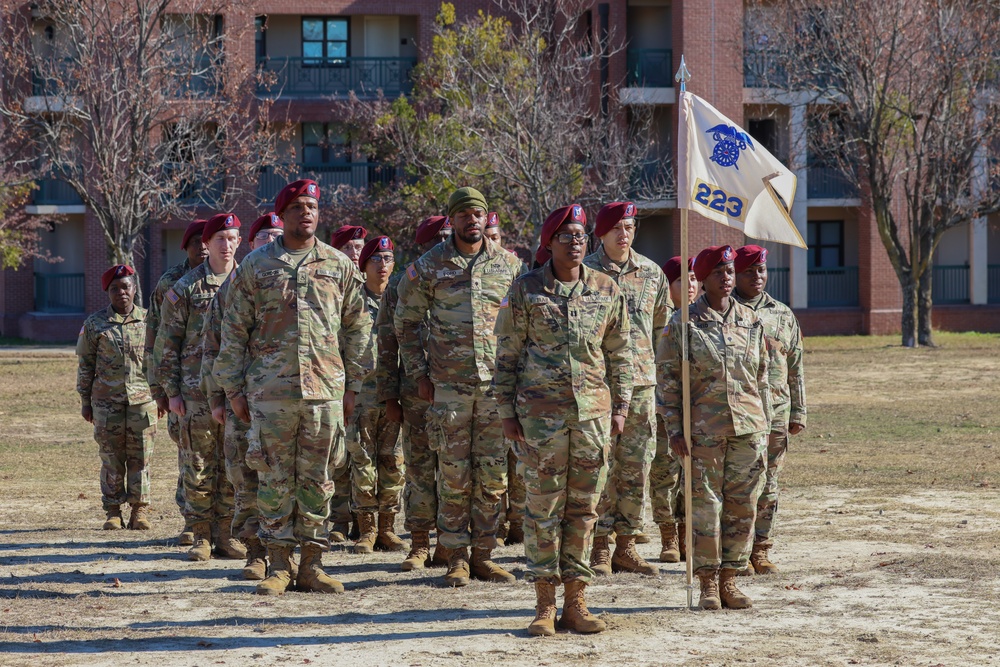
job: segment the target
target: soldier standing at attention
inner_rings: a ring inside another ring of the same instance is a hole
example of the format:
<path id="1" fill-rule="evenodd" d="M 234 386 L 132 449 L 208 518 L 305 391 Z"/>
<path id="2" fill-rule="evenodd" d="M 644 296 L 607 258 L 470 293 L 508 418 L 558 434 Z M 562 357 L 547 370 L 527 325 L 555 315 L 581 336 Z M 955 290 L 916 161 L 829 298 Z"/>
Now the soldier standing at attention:
<path id="1" fill-rule="evenodd" d="M 377 400 L 386 404 L 386 419 L 403 423 L 402 437 L 405 475 L 404 494 L 405 518 L 404 527 L 411 532 L 411 550 L 401 565 L 402 572 L 433 566 L 447 566 L 450 555 L 448 549 L 439 542 L 431 558 L 429 532 L 435 528 L 438 505 L 437 472 L 438 464 L 437 453 L 429 447 L 426 429 L 426 414 L 431 404 L 419 397 L 416 384 L 400 362 L 398 340 L 394 324 L 394 315 L 398 301 L 398 287 L 405 272 L 397 272 L 390 279 L 382 298 L 376 323 L 378 342 L 378 355 L 376 376 Z M 414 239 L 423 253 L 449 238 L 452 232 L 447 216 L 431 216 L 419 224 Z M 426 325 L 422 322 L 419 333 L 426 348 Z"/>
<path id="2" fill-rule="evenodd" d="M 712 246 L 699 252 L 693 269 L 705 292 L 689 309 L 688 341 L 691 397 L 691 444 L 683 436 L 681 312 L 675 312 L 659 340 L 657 358 L 659 401 L 666 431 L 677 456 L 692 455 L 692 514 L 688 517 L 693 529 L 693 569 L 701 584 L 700 605 L 702 609 L 742 609 L 752 607 L 752 600 L 737 588 L 735 578 L 747 566 L 752 543 L 757 499 L 765 463 L 765 442 L 770 423 L 767 351 L 762 325 L 754 313 L 731 297 L 734 283 L 733 251 L 730 246 Z"/>
<path id="3" fill-rule="evenodd" d="M 357 265 L 358 265 L 368 232 L 364 227 L 358 226 L 344 225 L 339 228 L 332 234 L 331 241 L 332 246 L 346 255 Z"/>
<path id="4" fill-rule="evenodd" d="M 205 220 L 197 220 L 190 223 L 183 234 L 181 249 L 186 251 L 187 257 L 184 261 L 169 268 L 160 278 L 151 295 L 149 308 L 146 313 L 146 333 L 145 348 L 147 376 L 152 394 L 157 403 L 158 410 L 167 414 L 168 434 L 177 447 L 178 461 L 178 473 L 176 485 L 175 501 L 183 517 L 185 503 L 183 487 L 184 471 L 184 454 L 180 446 L 180 418 L 169 410 L 168 400 L 162 389 L 156 382 L 156 367 L 153 356 L 157 332 L 159 328 L 161 308 L 166 292 L 188 271 L 200 265 L 208 257 L 208 248 L 200 239 L 205 225 Z M 177 543 L 182 546 L 191 546 L 194 542 L 194 535 L 185 518 L 185 524 Z"/>
<path id="5" fill-rule="evenodd" d="M 201 239 L 209 248 L 209 259 L 182 277 L 166 294 L 154 354 L 157 365 L 157 378 L 169 400 L 169 409 L 181 419 L 181 445 L 185 455 L 185 516 L 195 535 L 195 543 L 187 554 L 190 560 L 207 561 L 212 555 L 212 528 L 218 532 L 214 553 L 226 558 L 241 559 L 246 556 L 245 548 L 231 534 L 234 505 L 234 490 L 225 472 L 224 433 L 222 425 L 213 420 L 207 397 L 200 388 L 204 324 L 216 292 L 236 266 L 235 253 L 240 243 L 240 221 L 233 213 L 220 213 L 207 220 Z"/>
<path id="6" fill-rule="evenodd" d="M 573 205 L 554 210 L 542 226 L 540 243 L 551 248 L 551 261 L 516 280 L 496 322 L 499 339 L 495 383 L 504 435 L 517 444 L 527 490 L 525 548 L 528 564 L 527 579 L 536 585 L 536 616 L 527 629 L 531 635 L 555 635 L 557 585 L 561 582 L 566 588 L 560 627 L 585 633 L 605 631 L 605 623 L 588 612 L 583 591 L 594 574 L 588 559 L 601 491 L 607 480 L 610 439 L 623 433 L 632 390 L 630 326 L 625 299 L 612 278 L 583 264 L 587 245 L 586 218 L 580 205 Z"/>
<path id="7" fill-rule="evenodd" d="M 602 245 L 583 261 L 587 267 L 610 276 L 624 295 L 630 322 L 634 385 L 624 431 L 612 439 L 608 482 L 602 494 L 598 510 L 600 516 L 595 535 L 591 566 L 597 574 L 608 575 L 614 572 L 628 572 L 655 576 L 659 571 L 656 566 L 645 561 L 635 550 L 636 538 L 642 531 L 642 519 L 649 468 L 655 453 L 656 410 L 655 401 L 655 338 L 666 324 L 670 302 L 667 281 L 658 264 L 631 249 L 637 232 L 636 207 L 632 202 L 613 202 L 602 207 L 597 216 L 595 232 Z M 616 533 L 616 547 L 612 558 L 609 547 L 609 533 Z"/>
<path id="8" fill-rule="evenodd" d="M 750 573 L 769 574 L 777 572 L 779 568 L 768 559 L 768 552 L 773 546 L 772 529 L 778 506 L 778 478 L 788 447 L 788 436 L 800 433 L 806 427 L 806 408 L 802 337 L 797 319 L 789 307 L 770 296 L 765 290 L 768 278 L 766 262 L 767 249 L 754 245 L 748 245 L 737 249 L 734 265 L 736 273 L 736 298 L 756 313 L 764 328 L 769 355 L 769 381 L 772 403 L 771 422 L 767 446 L 767 465 L 764 475 L 765 479 L 757 506 L 754 542 L 750 559 Z"/>
<path id="9" fill-rule="evenodd" d="M 229 306 L 224 315 L 220 350 L 214 366 L 215 379 L 225 391 L 236 417 L 249 424 L 247 463 L 258 472 L 259 537 L 267 549 L 270 575 L 256 587 L 259 595 L 282 595 L 292 581 L 290 557 L 296 544 L 301 545 L 301 560 L 296 581 L 299 590 L 341 594 L 343 585 L 322 571 L 322 554 L 329 546 L 326 522 L 334 486 L 329 472 L 346 464 L 344 421 L 354 413 L 355 395 L 373 364 L 370 338 L 371 321 L 365 310 L 362 279 L 357 269 L 346 256 L 314 238 L 319 217 L 320 188 L 314 181 L 303 179 L 287 185 L 277 196 L 275 211 L 284 221 L 285 235 L 246 257 L 229 290 Z"/>
<path id="10" fill-rule="evenodd" d="M 105 271 L 101 278 L 102 289 L 108 294 L 110 306 L 88 317 L 80 331 L 76 352 L 79 358 L 77 390 L 81 397 L 81 416 L 94 426 L 94 437 L 98 444 L 101 461 L 100 479 L 103 505 L 106 515 L 104 531 L 124 528 L 121 505 L 128 501 L 131 508 L 128 527 L 137 530 L 149 530 L 148 506 L 150 501 L 149 467 L 157 421 L 162 414 L 153 400 L 146 377 L 144 341 L 145 329 L 145 311 L 134 303 L 136 285 L 133 267 L 117 264 Z"/>
<path id="11" fill-rule="evenodd" d="M 355 547 L 355 553 L 371 553 L 375 550 L 386 551 L 403 551 L 407 546 L 394 532 L 395 517 L 400 508 L 400 499 L 404 483 L 404 464 L 399 422 L 388 419 L 384 403 L 376 402 L 376 377 L 374 372 L 366 377 L 357 399 L 355 437 L 348 439 L 347 444 L 352 463 L 351 508 L 359 523 L 360 537 Z M 394 245 L 387 236 L 379 236 L 367 242 L 360 255 L 359 266 L 365 279 L 364 294 L 368 313 L 374 325 L 379 313 L 380 301 L 387 287 L 394 264 Z M 377 328 L 372 327 L 371 344 L 375 349 Z"/>
<path id="12" fill-rule="evenodd" d="M 501 303 L 521 268 L 521 261 L 483 236 L 488 208 L 483 194 L 469 186 L 456 190 L 449 199 L 448 210 L 454 233 L 449 242 L 438 244 L 406 269 L 407 277 L 401 281 L 395 323 L 402 361 L 417 383 L 420 397 L 432 403 L 427 422 L 430 447 L 438 453 L 439 504 L 437 522 L 440 543 L 453 550 L 444 583 L 451 586 L 467 586 L 471 576 L 485 581 L 512 582 L 514 577 L 490 560 L 495 547 L 501 496 L 505 490 L 507 458 L 492 386 L 496 348 L 495 321 Z M 426 322 L 428 333 L 425 341 L 421 336 L 420 327 Z M 472 545 L 471 567 L 467 550 Z"/>
<path id="13" fill-rule="evenodd" d="M 674 454 L 667 436 L 661 415 L 657 414 L 656 452 L 650 471 L 650 493 L 654 522 L 659 526 L 661 537 L 661 549 L 659 560 L 666 563 L 680 562 L 685 556 L 685 533 L 682 474 L 682 461 Z M 681 259 L 678 255 L 664 263 L 663 270 L 669 285 L 671 304 L 694 303 L 698 290 L 698 282 L 692 269 L 694 257 L 688 259 L 688 298 L 682 300 Z M 676 310 L 673 306 L 669 309 L 671 316 Z"/>
<path id="14" fill-rule="evenodd" d="M 224 450 L 226 474 L 234 488 L 234 511 L 231 531 L 247 549 L 247 561 L 242 573 L 245 580 L 263 580 L 266 575 L 266 552 L 258 537 L 257 493 L 258 483 L 257 473 L 246 464 L 248 424 L 235 417 L 222 389 L 215 381 L 212 372 L 221 342 L 221 328 L 223 316 L 228 304 L 228 293 L 235 273 L 235 269 L 220 287 L 211 303 L 205 322 L 200 388 L 208 398 L 213 420 L 224 426 Z M 268 213 L 256 219 L 249 229 L 249 243 L 252 251 L 283 235 L 283 222 L 275 213 Z"/>

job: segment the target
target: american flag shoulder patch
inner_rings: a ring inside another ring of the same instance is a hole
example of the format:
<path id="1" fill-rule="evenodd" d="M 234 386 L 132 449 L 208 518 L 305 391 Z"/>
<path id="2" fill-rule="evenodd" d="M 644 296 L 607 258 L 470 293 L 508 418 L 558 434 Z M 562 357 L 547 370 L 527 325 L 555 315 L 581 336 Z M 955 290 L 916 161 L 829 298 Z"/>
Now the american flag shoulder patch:
<path id="1" fill-rule="evenodd" d="M 509 298 L 508 296 L 504 296 L 500 303 L 500 309 L 505 308 L 509 306 Z"/>
<path id="2" fill-rule="evenodd" d="M 83 325 L 80 330 L 78 334 L 78 336 L 82 336 L 84 334 L 85 330 L 85 325 Z"/>
<path id="3" fill-rule="evenodd" d="M 406 269 L 406 273 L 410 281 L 416 280 L 417 276 L 417 272 L 414 264 L 410 264 Z"/>
<path id="4" fill-rule="evenodd" d="M 165 296 L 172 304 L 176 304 L 180 297 L 175 293 L 172 288 L 168 290 Z"/>

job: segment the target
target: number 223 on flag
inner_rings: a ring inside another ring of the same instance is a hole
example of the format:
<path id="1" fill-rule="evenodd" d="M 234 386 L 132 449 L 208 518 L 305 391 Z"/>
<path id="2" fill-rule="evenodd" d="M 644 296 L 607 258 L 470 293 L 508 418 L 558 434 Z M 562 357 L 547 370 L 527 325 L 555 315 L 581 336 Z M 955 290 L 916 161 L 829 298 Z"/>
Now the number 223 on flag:
<path id="1" fill-rule="evenodd" d="M 692 196 L 692 201 L 737 220 L 745 222 L 746 199 L 731 194 L 716 186 L 697 178 Z"/>

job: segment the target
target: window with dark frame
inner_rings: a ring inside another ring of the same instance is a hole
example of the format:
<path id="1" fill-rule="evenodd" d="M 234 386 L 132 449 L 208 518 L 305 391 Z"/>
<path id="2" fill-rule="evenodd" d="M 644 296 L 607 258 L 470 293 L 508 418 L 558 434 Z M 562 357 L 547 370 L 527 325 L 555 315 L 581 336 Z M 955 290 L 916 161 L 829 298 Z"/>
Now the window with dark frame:
<path id="1" fill-rule="evenodd" d="M 818 269 L 840 268 L 844 266 L 844 226 L 843 221 L 808 221 L 808 267 Z"/>
<path id="2" fill-rule="evenodd" d="M 309 166 L 332 165 L 346 165 L 350 163 L 350 157 L 347 144 L 342 138 L 332 130 L 330 124 L 319 122 L 302 122 L 302 163 Z"/>
<path id="3" fill-rule="evenodd" d="M 303 64 L 315 66 L 320 65 L 346 65 L 349 52 L 349 19 L 345 17 L 302 17 L 302 46 Z"/>
<path id="4" fill-rule="evenodd" d="M 264 15 L 255 17 L 255 58 L 259 61 L 267 58 L 266 32 L 267 16 Z"/>

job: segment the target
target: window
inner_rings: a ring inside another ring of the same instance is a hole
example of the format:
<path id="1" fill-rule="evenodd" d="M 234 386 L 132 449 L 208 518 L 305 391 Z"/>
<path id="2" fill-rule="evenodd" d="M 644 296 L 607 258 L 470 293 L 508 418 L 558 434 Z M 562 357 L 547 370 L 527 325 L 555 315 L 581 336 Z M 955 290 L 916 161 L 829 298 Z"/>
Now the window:
<path id="1" fill-rule="evenodd" d="M 317 122 L 303 122 L 302 126 L 303 164 L 310 165 L 336 165 L 349 164 L 350 157 L 347 143 L 343 137 L 332 131 L 329 124 Z"/>
<path id="2" fill-rule="evenodd" d="M 769 152 L 776 156 L 778 155 L 778 134 L 777 123 L 775 119 L 761 119 L 757 120 L 751 119 L 748 123 L 748 130 L 750 135 Z"/>
<path id="3" fill-rule="evenodd" d="M 844 246 L 843 221 L 808 221 L 808 263 L 810 268 L 838 268 L 844 266 Z"/>
<path id="4" fill-rule="evenodd" d="M 305 65 L 331 64 L 344 65 L 349 53 L 349 18 L 321 17 L 302 17 L 302 51 Z"/>
<path id="5" fill-rule="evenodd" d="M 259 61 L 267 58 L 266 39 L 266 28 L 267 16 L 257 16 L 255 19 L 255 58 Z"/>

